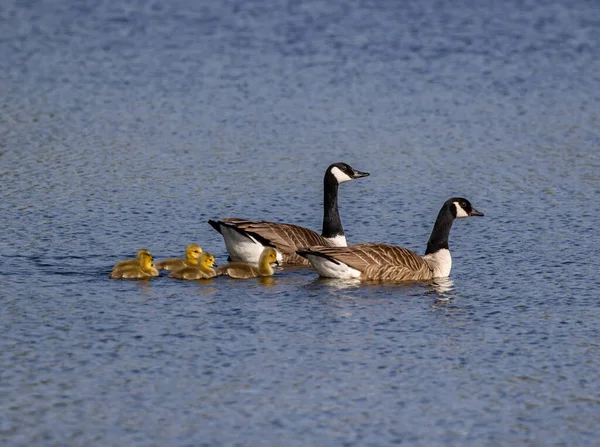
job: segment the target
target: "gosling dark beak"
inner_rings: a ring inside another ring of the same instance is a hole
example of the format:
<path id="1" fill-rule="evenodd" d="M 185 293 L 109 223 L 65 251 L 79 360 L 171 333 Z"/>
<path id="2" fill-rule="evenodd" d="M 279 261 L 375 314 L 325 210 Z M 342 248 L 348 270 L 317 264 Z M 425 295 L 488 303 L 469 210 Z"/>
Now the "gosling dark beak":
<path id="1" fill-rule="evenodd" d="M 276 259 L 275 264 L 276 266 L 280 266 L 280 262 L 277 260 Z"/>
<path id="2" fill-rule="evenodd" d="M 370 173 L 366 172 L 362 172 L 360 171 L 354 170 L 353 177 L 353 179 L 357 179 L 363 177 L 365 177 L 370 175 Z"/>
<path id="3" fill-rule="evenodd" d="M 218 264 L 217 263 L 213 263 L 213 267 L 218 267 Z"/>
<path id="4" fill-rule="evenodd" d="M 470 214 L 470 216 L 484 216 L 484 213 L 483 213 L 479 211 L 474 208 L 472 208 L 472 210 Z"/>

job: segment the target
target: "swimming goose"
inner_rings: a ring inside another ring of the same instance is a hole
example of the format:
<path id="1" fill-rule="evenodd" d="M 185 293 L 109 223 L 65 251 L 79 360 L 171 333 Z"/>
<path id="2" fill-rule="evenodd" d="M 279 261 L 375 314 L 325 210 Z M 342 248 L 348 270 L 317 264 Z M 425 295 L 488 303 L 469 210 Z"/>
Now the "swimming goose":
<path id="1" fill-rule="evenodd" d="M 271 265 L 272 263 L 278 264 L 277 257 L 277 253 L 275 249 L 271 247 L 265 247 L 259 259 L 258 267 L 247 263 L 239 262 L 232 262 L 216 269 L 216 274 L 229 276 L 232 278 L 244 279 L 248 278 L 265 277 L 272 276 L 274 271 Z"/>
<path id="2" fill-rule="evenodd" d="M 402 281 L 418 281 L 449 276 L 452 264 L 448 243 L 448 238 L 452 224 L 456 218 L 472 216 L 483 216 L 484 214 L 476 210 L 466 198 L 451 198 L 444 203 L 438 215 L 428 242 L 426 251 L 423 257 L 406 248 L 386 244 L 366 243 L 344 248 L 320 247 L 298 251 L 298 254 L 307 258 L 320 276 L 345 279 L 357 278 L 361 280 Z"/>
<path id="3" fill-rule="evenodd" d="M 174 271 L 169 274 L 169 278 L 173 278 L 189 280 L 204 279 L 211 278 L 216 276 L 215 270 L 212 268 L 215 264 L 214 256 L 208 252 L 202 252 L 197 259 L 197 265 L 190 266 L 186 266 L 180 269 Z"/>
<path id="4" fill-rule="evenodd" d="M 156 268 L 159 270 L 177 270 L 187 266 L 192 266 L 197 265 L 197 259 L 203 251 L 200 246 L 196 244 L 191 244 L 186 247 L 185 255 L 186 253 L 186 259 L 178 258 L 173 258 L 164 260 L 156 263 Z"/>
<path id="5" fill-rule="evenodd" d="M 368 176 L 370 173 L 357 171 L 347 164 L 342 162 L 330 165 L 327 169 L 324 176 L 324 214 L 322 231 L 321 235 L 314 231 L 296 225 L 270 222 L 266 221 L 253 221 L 236 218 L 225 218 L 219 221 L 209 220 L 209 224 L 222 235 L 231 260 L 256 264 L 264 248 L 268 246 L 276 248 L 278 255 L 278 261 L 288 264 L 309 264 L 306 260 L 296 254 L 297 250 L 305 247 L 316 246 L 343 246 L 347 245 L 338 209 L 338 187 L 341 183 Z"/>
<path id="6" fill-rule="evenodd" d="M 114 271 L 115 269 L 122 268 L 128 266 L 136 266 L 140 265 L 140 262 L 142 255 L 146 254 L 151 256 L 150 252 L 146 249 L 141 249 L 139 250 L 138 250 L 136 259 L 131 259 L 120 261 L 115 264 L 112 269 Z"/>
<path id="7" fill-rule="evenodd" d="M 115 269 L 110 273 L 109 278 L 114 279 L 145 279 L 154 276 L 160 275 L 154 266 L 152 256 L 149 252 L 141 254 L 141 258 L 138 265 L 127 265 Z"/>

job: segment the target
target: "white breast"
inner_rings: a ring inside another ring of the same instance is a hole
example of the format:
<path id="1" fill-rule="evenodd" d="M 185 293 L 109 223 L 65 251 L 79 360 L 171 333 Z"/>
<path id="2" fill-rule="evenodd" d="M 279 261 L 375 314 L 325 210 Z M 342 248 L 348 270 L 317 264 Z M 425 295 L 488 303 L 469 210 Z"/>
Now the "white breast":
<path id="1" fill-rule="evenodd" d="M 338 235 L 332 238 L 323 238 L 328 241 L 328 243 L 335 247 L 347 247 L 347 241 L 345 237 L 345 235 Z"/>
<path id="2" fill-rule="evenodd" d="M 424 256 L 423 258 L 427 263 L 433 271 L 433 277 L 436 278 L 441 277 L 445 277 L 449 276 L 451 270 L 452 264 L 452 259 L 450 253 L 448 249 L 441 249 L 433 253 Z"/>

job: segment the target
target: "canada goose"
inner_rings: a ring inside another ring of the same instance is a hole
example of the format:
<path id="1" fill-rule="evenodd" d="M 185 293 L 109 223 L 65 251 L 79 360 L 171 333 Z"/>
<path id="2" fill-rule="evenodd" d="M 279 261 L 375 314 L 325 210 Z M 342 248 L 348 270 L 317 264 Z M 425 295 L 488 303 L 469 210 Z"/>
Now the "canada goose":
<path id="1" fill-rule="evenodd" d="M 248 278 L 265 277 L 272 276 L 274 271 L 271 265 L 272 263 L 278 264 L 277 257 L 277 253 L 275 249 L 271 247 L 265 247 L 259 259 L 258 267 L 247 263 L 239 262 L 232 262 L 216 269 L 216 275 L 226 275 L 232 278 L 244 279 Z"/>
<path id="2" fill-rule="evenodd" d="M 141 253 L 141 258 L 138 265 L 125 265 L 124 267 L 116 268 L 110 273 L 109 278 L 114 279 L 145 279 L 154 276 L 158 276 L 158 272 L 154 266 L 151 253 Z"/>
<path id="3" fill-rule="evenodd" d="M 113 271 L 117 269 L 129 266 L 136 266 L 140 265 L 140 262 L 142 255 L 146 254 L 151 256 L 150 252 L 146 249 L 141 249 L 139 250 L 138 250 L 136 259 L 131 259 L 125 260 L 118 262 L 114 265 L 112 269 Z"/>
<path id="4" fill-rule="evenodd" d="M 178 258 L 173 258 L 160 261 L 156 263 L 156 268 L 159 270 L 177 270 L 187 266 L 192 266 L 197 265 L 197 259 L 203 251 L 200 246 L 196 244 L 191 244 L 186 247 L 185 255 L 186 253 L 186 259 Z"/>
<path id="5" fill-rule="evenodd" d="M 355 179 L 368 176 L 370 173 L 357 171 L 347 164 L 342 162 L 330 165 L 327 169 L 324 176 L 324 212 L 322 234 L 320 235 L 314 231 L 296 225 L 270 222 L 266 221 L 253 221 L 236 218 L 225 218 L 219 221 L 209 220 L 209 224 L 222 235 L 231 260 L 256 264 L 265 246 L 274 247 L 278 252 L 278 261 L 288 264 L 309 264 L 306 260 L 296 254 L 297 250 L 305 247 L 316 246 L 347 246 L 346 240 L 338 210 L 338 185 Z"/>
<path id="6" fill-rule="evenodd" d="M 174 271 L 169 274 L 169 278 L 173 278 L 189 280 L 212 278 L 212 277 L 216 276 L 215 270 L 212 268 L 215 264 L 214 256 L 208 252 L 202 252 L 197 259 L 197 265 L 190 266 L 186 266 L 180 269 Z"/>
<path id="7" fill-rule="evenodd" d="M 473 208 L 469 201 L 463 198 L 451 198 L 445 202 L 440 211 L 436 220 L 423 257 L 406 248 L 386 244 L 366 243 L 344 248 L 320 247 L 298 251 L 299 255 L 306 257 L 321 276 L 345 279 L 357 278 L 363 280 L 400 281 L 418 281 L 441 277 L 447 277 L 451 271 L 452 261 L 448 245 L 448 237 L 455 218 L 485 215 Z"/>

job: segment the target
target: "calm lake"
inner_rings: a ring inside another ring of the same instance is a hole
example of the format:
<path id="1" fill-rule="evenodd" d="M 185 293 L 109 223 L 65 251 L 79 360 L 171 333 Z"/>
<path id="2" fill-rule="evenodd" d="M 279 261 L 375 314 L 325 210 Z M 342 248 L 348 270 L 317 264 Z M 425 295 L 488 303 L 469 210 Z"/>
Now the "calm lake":
<path id="1" fill-rule="evenodd" d="M 590 0 L 454 1 L 258 1 L 7 1 L 0 6 L 0 386 L 0 444 L 8 446 L 219 446 L 450 446 L 597 446 L 600 438 L 600 157 L 600 3 Z M 454 266 L 449 279 L 430 284 L 378 285 L 319 279 L 311 268 L 284 268 L 269 281 L 228 279 L 181 282 L 163 276 L 147 281 L 108 280 L 111 265 L 147 247 L 157 259 L 182 255 L 186 245 L 194 241 L 224 264 L 228 258 L 221 236 L 206 223 L 209 218 L 238 217 L 293 223 L 321 231 L 324 169 L 340 160 L 371 176 L 339 186 L 339 210 L 349 242 L 388 242 L 423 253 L 436 216 L 445 199 L 463 195 L 486 217 L 457 220 L 449 237 Z"/>

